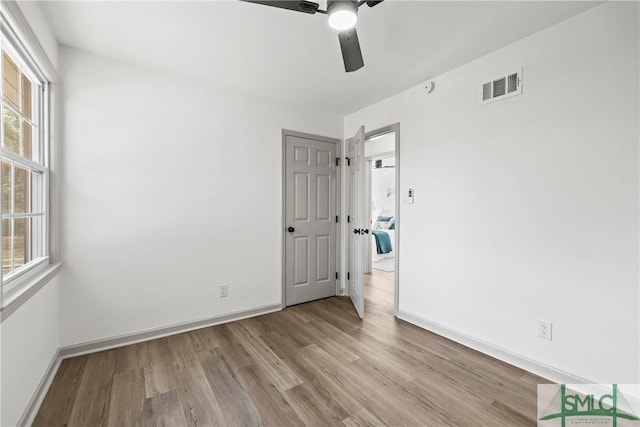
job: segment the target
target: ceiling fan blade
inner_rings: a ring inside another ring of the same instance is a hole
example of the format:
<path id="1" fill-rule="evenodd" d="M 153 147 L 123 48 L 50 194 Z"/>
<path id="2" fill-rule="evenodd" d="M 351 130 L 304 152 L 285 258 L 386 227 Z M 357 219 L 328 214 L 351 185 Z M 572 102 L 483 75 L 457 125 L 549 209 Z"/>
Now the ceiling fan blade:
<path id="1" fill-rule="evenodd" d="M 259 4 L 285 9 L 311 14 L 318 12 L 319 4 L 314 2 L 303 0 L 294 1 L 288 0 L 277 0 L 273 1 L 263 0 L 241 0 L 241 1 Z"/>
<path id="2" fill-rule="evenodd" d="M 383 1 L 384 0 L 367 0 L 366 2 L 367 6 L 372 7 L 376 6 L 377 5 Z"/>
<path id="3" fill-rule="evenodd" d="M 340 32 L 338 35 L 341 49 L 346 72 L 350 72 L 355 71 L 363 67 L 364 63 L 358 38 L 357 33 L 355 28 Z"/>

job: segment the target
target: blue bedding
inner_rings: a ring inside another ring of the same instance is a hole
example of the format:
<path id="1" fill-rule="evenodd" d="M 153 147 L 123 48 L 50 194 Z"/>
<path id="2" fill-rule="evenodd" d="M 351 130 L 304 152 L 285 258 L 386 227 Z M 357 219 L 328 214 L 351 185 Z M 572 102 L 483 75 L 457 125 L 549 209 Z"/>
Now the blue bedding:
<path id="1" fill-rule="evenodd" d="M 388 253 L 392 251 L 392 247 L 390 238 L 388 233 L 383 231 L 375 230 L 371 230 L 371 231 L 375 238 L 377 254 L 384 254 Z"/>

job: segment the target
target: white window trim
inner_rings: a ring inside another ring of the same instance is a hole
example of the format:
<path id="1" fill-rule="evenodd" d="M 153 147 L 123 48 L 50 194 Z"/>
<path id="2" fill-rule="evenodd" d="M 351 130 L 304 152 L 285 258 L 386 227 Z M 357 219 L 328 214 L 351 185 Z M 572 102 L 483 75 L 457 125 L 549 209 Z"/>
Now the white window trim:
<path id="1" fill-rule="evenodd" d="M 58 273 L 62 265 L 60 191 L 60 160 L 59 156 L 60 126 L 60 80 L 56 70 L 15 0 L 3 0 L 0 15 L 3 31 L 7 31 L 10 42 L 19 44 L 30 57 L 25 58 L 30 66 L 42 73 L 48 94 L 44 101 L 49 104 L 44 108 L 43 131 L 49 142 L 44 148 L 44 154 L 49 171 L 47 175 L 48 195 L 44 208 L 48 215 L 47 236 L 48 256 L 39 260 L 32 268 L 14 276 L 7 287 L 0 286 L 0 322 L 5 320 Z"/>
<path id="2" fill-rule="evenodd" d="M 48 137 L 44 132 L 45 109 L 44 102 L 48 97 L 47 80 L 39 69 L 23 59 L 30 54 L 19 51 L 23 49 L 22 43 L 18 47 L 17 37 L 12 32 L 6 35 L 9 43 L 3 43 L 2 49 L 7 52 L 15 63 L 19 66 L 21 74 L 25 74 L 30 81 L 34 83 L 36 89 L 33 97 L 38 99 L 34 104 L 32 117 L 27 117 L 21 110 L 21 106 L 14 104 L 10 99 L 3 99 L 2 103 L 4 108 L 10 108 L 12 112 L 18 115 L 37 130 L 38 140 L 46 143 L 39 144 L 35 154 L 36 161 L 28 159 L 5 148 L 0 146 L 3 161 L 12 164 L 12 171 L 17 167 L 23 168 L 33 173 L 40 173 L 42 182 L 33 190 L 40 195 L 42 188 L 48 189 L 39 197 L 39 208 L 28 213 L 20 213 L 2 214 L 2 219 L 30 218 L 43 217 L 46 221 L 41 225 L 42 229 L 37 241 L 40 255 L 6 275 L 2 274 L 2 282 L 3 294 L 9 294 L 21 281 L 15 280 L 23 275 L 27 275 L 33 270 L 48 259 L 48 249 L 47 241 L 48 231 L 46 198 L 49 186 L 48 179 L 48 159 L 45 155 Z M 8 24 L 3 20 L 4 26 Z"/>

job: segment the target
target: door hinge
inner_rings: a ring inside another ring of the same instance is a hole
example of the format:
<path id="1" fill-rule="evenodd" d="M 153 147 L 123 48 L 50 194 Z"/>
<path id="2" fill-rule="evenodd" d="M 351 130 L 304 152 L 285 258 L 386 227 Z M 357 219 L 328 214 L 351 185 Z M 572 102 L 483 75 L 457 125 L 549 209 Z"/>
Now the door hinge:
<path id="1" fill-rule="evenodd" d="M 337 214 L 336 217 L 336 223 L 339 223 L 339 218 Z"/>
<path id="2" fill-rule="evenodd" d="M 345 157 L 345 158 L 347 161 L 347 166 L 351 166 L 351 159 L 349 157 Z"/>
<path id="3" fill-rule="evenodd" d="M 347 280 L 350 280 L 350 272 L 348 272 L 347 275 Z"/>
<path id="4" fill-rule="evenodd" d="M 336 280 L 340 279 L 339 278 L 339 274 L 340 273 L 336 272 L 335 275 Z"/>
<path id="5" fill-rule="evenodd" d="M 340 157 L 336 157 L 335 162 L 335 166 L 339 166 Z"/>
<path id="6" fill-rule="evenodd" d="M 350 217 L 348 214 L 347 219 L 347 223 L 350 223 Z"/>

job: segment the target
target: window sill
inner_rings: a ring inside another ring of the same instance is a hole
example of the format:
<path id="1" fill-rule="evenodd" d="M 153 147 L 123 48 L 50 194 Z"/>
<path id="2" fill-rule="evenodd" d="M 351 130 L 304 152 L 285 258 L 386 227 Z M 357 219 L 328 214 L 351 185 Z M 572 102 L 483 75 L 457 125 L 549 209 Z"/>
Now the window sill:
<path id="1" fill-rule="evenodd" d="M 0 310 L 0 322 L 4 322 L 8 317 L 27 301 L 55 276 L 60 270 L 62 263 L 57 263 L 48 265 L 32 274 L 25 274 L 19 285 L 8 291 L 3 296 L 3 304 Z"/>

